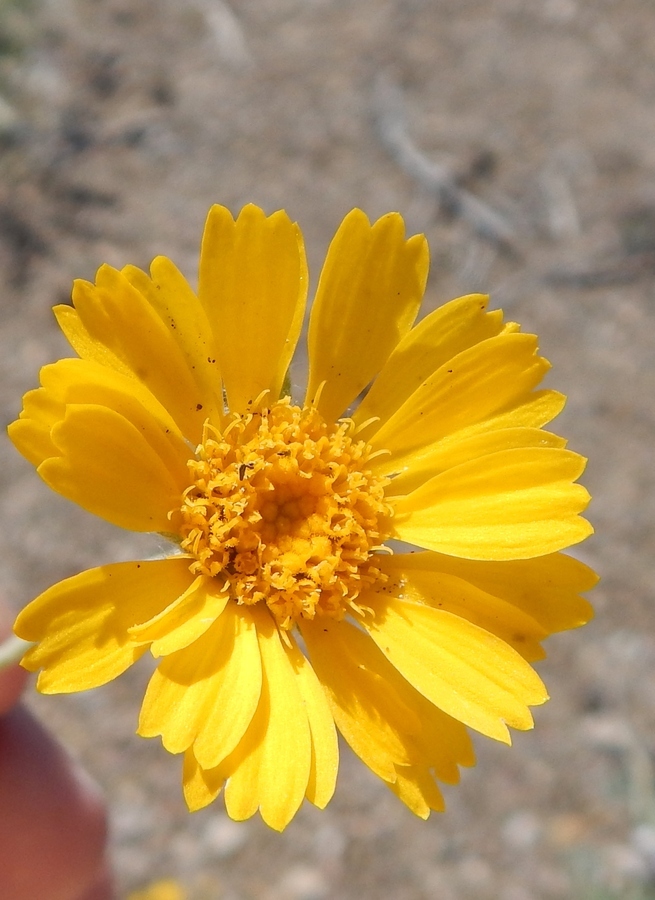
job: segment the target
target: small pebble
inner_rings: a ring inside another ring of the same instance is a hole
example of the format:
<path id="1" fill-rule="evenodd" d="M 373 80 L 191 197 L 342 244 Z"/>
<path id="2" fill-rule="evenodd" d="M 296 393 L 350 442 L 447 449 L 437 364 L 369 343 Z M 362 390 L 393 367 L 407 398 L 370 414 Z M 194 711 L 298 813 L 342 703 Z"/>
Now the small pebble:
<path id="1" fill-rule="evenodd" d="M 323 900 L 328 896 L 329 888 L 320 872 L 316 869 L 307 866 L 299 865 L 288 870 L 279 883 L 278 896 L 287 900 Z"/>
<path id="2" fill-rule="evenodd" d="M 203 841 L 209 853 L 216 858 L 225 859 L 234 855 L 244 846 L 248 839 L 249 833 L 248 824 L 236 822 L 223 815 L 219 815 L 210 820 L 204 830 Z"/>
<path id="3" fill-rule="evenodd" d="M 542 834 L 542 824 L 534 813 L 527 811 L 520 811 L 508 817 L 502 828 L 502 835 L 505 842 L 512 848 L 516 850 L 525 850 L 535 846 Z"/>

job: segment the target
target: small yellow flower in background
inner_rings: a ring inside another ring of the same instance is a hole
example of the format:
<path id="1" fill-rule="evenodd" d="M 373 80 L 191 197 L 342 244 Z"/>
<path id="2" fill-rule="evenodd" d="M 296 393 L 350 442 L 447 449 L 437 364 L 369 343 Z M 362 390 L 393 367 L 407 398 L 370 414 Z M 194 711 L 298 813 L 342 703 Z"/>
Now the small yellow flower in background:
<path id="1" fill-rule="evenodd" d="M 589 497 L 577 481 L 585 462 L 543 427 L 561 411 L 565 398 L 553 390 L 536 389 L 550 365 L 537 354 L 537 339 L 487 309 L 487 297 L 475 294 L 451 301 L 415 324 L 428 273 L 428 249 L 423 235 L 405 239 L 402 217 L 392 212 L 372 225 L 359 209 L 346 216 L 329 249 L 309 321 L 309 380 L 304 399 L 287 396 L 285 382 L 306 309 L 307 271 L 301 232 L 282 211 L 269 216 L 250 205 L 234 220 L 224 207 L 211 208 L 202 242 L 197 296 L 169 259 L 155 258 L 149 275 L 133 267 L 100 269 L 95 283 L 75 282 L 72 306 L 56 307 L 57 320 L 79 358 L 64 359 L 41 370 L 42 387 L 25 395 L 23 413 L 8 429 L 13 442 L 54 490 L 119 527 L 167 535 L 176 545 L 167 559 L 105 565 L 60 582 L 36 599 L 17 617 L 16 634 L 36 644 L 23 657 L 43 693 L 82 691 L 117 677 L 148 650 L 162 659 L 147 688 L 138 729 L 143 737 L 161 736 L 166 750 L 184 754 L 183 789 L 190 810 L 206 806 L 224 789 L 227 812 L 239 821 L 258 811 L 272 828 L 283 830 L 305 798 L 322 809 L 333 795 L 338 766 L 337 728 L 357 755 L 420 817 L 444 807 L 436 781 L 456 783 L 459 767 L 475 762 L 467 727 L 509 744 L 509 728 L 532 728 L 530 708 L 548 697 L 530 662 L 543 657 L 540 641 L 551 633 L 582 625 L 592 612 L 580 593 L 595 584 L 593 571 L 559 551 L 584 539 L 593 529 L 580 515 Z M 388 550 L 389 540 L 404 543 L 406 552 Z"/>
<path id="2" fill-rule="evenodd" d="M 187 896 L 185 891 L 178 882 L 170 879 L 166 879 L 157 882 L 144 889 L 133 892 L 129 895 L 128 900 L 186 900 Z"/>

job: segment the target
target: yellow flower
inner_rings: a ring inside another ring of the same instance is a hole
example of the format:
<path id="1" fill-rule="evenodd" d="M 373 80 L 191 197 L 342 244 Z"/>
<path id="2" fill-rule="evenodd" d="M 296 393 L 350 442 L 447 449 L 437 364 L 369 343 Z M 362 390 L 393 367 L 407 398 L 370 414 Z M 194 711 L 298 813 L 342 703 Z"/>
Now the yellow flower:
<path id="1" fill-rule="evenodd" d="M 148 887 L 138 891 L 130 893 L 128 900 L 186 900 L 187 895 L 185 891 L 178 882 L 171 879 L 165 879 L 152 884 Z"/>
<path id="2" fill-rule="evenodd" d="M 451 301 L 414 326 L 428 274 L 428 249 L 423 235 L 405 239 L 403 220 L 392 212 L 372 225 L 359 209 L 346 216 L 329 249 L 309 321 L 309 380 L 303 402 L 288 397 L 287 374 L 304 318 L 308 276 L 301 232 L 282 211 L 269 216 L 249 205 L 235 221 L 225 208 L 214 206 L 203 236 L 197 296 L 168 258 L 156 258 L 148 275 L 133 267 L 100 269 L 95 283 L 75 282 L 72 306 L 56 307 L 57 320 L 79 358 L 62 360 L 41 370 L 41 388 L 25 395 L 22 415 L 9 429 L 12 440 L 51 488 L 119 527 L 164 533 L 177 544 L 169 558 L 102 566 L 60 582 L 32 602 L 17 618 L 16 634 L 35 643 L 22 660 L 45 694 L 89 689 L 117 677 L 148 650 L 162 659 L 148 686 L 139 722 L 141 736 L 161 736 L 166 750 L 184 754 L 184 792 L 190 809 L 199 809 L 224 790 L 227 813 L 241 821 L 258 811 L 272 828 L 283 830 L 305 798 L 322 809 L 333 795 L 338 765 L 337 728 L 358 756 L 420 817 L 444 807 L 436 781 L 457 782 L 458 766 L 474 764 L 467 727 L 509 744 L 508 726 L 526 730 L 534 724 L 528 706 L 544 703 L 547 692 L 529 663 L 544 656 L 539 643 L 547 634 L 583 624 L 592 613 L 581 595 L 596 579 L 587 567 L 559 551 L 584 539 L 592 529 L 579 515 L 589 498 L 577 480 L 585 461 L 542 427 L 560 412 L 565 399 L 553 390 L 535 390 L 550 365 L 537 354 L 537 340 L 486 309 L 488 298 L 475 294 Z M 390 552 L 388 540 L 420 552 Z"/>

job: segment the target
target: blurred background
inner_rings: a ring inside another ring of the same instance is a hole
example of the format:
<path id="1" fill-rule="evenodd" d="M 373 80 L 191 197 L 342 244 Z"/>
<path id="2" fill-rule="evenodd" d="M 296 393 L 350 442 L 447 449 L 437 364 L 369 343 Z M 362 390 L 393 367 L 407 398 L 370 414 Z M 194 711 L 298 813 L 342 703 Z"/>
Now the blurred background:
<path id="1" fill-rule="evenodd" d="M 398 209 L 411 232 L 426 231 L 433 255 L 426 310 L 457 295 L 480 290 L 541 339 L 542 350 L 555 366 L 548 382 L 571 397 L 557 427 L 590 461 L 585 479 L 595 498 L 591 513 L 598 534 L 579 553 L 602 574 L 595 622 L 581 631 L 551 638 L 548 659 L 539 665 L 553 699 L 536 713 L 536 731 L 517 735 L 513 749 L 478 740 L 479 765 L 446 793 L 448 811 L 425 822 L 416 819 L 345 749 L 336 797 L 324 813 L 306 806 L 281 837 L 255 819 L 239 825 L 225 818 L 221 800 L 200 814 L 188 815 L 180 791 L 180 760 L 133 734 L 148 665 L 89 695 L 29 699 L 32 706 L 104 786 L 112 807 L 114 856 L 123 894 L 160 877 L 177 877 L 193 900 L 375 900 L 569 900 L 647 900 L 655 897 L 655 681 L 654 584 L 655 292 L 655 8 L 649 0 L 259 0 L 0 0 L 0 396 L 4 425 L 19 413 L 22 392 L 36 385 L 38 366 L 68 353 L 49 308 L 68 299 L 73 277 L 92 278 L 100 263 L 148 265 L 154 255 L 169 254 L 193 282 L 204 215 L 212 201 L 237 209 L 252 200 L 270 212 L 284 206 L 304 229 L 314 284 L 329 240 L 346 211 L 358 205 L 372 217 Z M 0 589 L 17 609 L 51 583 L 89 566 L 157 552 L 156 543 L 108 527 L 49 492 L 3 437 L 0 448 Z"/>

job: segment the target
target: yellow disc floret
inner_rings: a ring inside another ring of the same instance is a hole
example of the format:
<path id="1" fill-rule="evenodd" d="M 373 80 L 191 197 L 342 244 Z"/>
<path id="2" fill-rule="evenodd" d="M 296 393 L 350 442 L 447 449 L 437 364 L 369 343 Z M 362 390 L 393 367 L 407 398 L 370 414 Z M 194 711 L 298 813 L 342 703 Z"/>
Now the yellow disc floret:
<path id="1" fill-rule="evenodd" d="M 354 424 L 346 419 L 330 427 L 314 407 L 299 408 L 285 398 L 268 408 L 235 416 L 221 432 L 207 423 L 203 441 L 189 465 L 192 484 L 184 493 L 181 515 L 181 548 L 192 557 L 191 572 L 218 579 L 240 604 L 266 603 L 282 627 L 290 628 L 299 617 L 312 619 L 319 614 L 341 619 L 355 603 L 362 590 L 383 579 L 374 557 L 387 534 L 391 508 L 383 496 L 388 479 L 372 474 L 368 465 L 372 452 L 367 442 L 354 440 Z"/>

